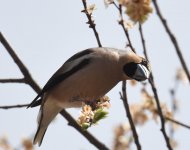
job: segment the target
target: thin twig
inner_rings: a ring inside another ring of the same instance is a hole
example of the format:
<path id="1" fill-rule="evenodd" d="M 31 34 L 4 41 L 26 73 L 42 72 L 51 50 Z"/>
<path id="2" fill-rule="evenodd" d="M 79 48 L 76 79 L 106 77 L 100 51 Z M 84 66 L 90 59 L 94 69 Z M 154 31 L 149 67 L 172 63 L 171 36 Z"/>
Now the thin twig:
<path id="1" fill-rule="evenodd" d="M 61 111 L 61 115 L 63 115 L 68 121 L 69 119 L 68 125 L 72 126 L 73 127 L 84 136 L 85 136 L 88 141 L 96 147 L 101 150 L 109 150 L 109 148 L 107 148 L 104 144 L 99 142 L 95 137 L 94 139 L 94 136 L 88 132 L 81 129 L 81 128 L 77 123 L 71 116 L 69 113 L 64 110 Z"/>
<path id="2" fill-rule="evenodd" d="M 160 103 L 160 101 L 157 93 L 157 89 L 155 85 L 153 74 L 152 72 L 151 72 L 149 80 L 150 86 L 151 84 L 152 91 L 153 91 L 156 102 L 158 113 L 160 117 L 161 126 L 161 130 L 165 139 L 166 143 L 167 146 L 169 150 L 172 150 L 172 147 L 171 146 L 169 137 L 167 135 L 165 127 L 165 120 L 162 110 Z M 148 58 L 146 46 L 144 37 L 142 27 L 140 23 L 139 24 L 139 30 L 142 43 L 143 47 L 143 51 L 147 60 L 149 60 Z"/>
<path id="3" fill-rule="evenodd" d="M 123 16 L 122 5 L 120 5 L 118 6 L 113 0 L 113 5 L 116 7 L 119 12 L 120 18 L 119 24 L 120 24 L 123 30 L 128 41 L 128 45 L 131 49 L 132 51 L 136 53 L 136 52 L 133 46 L 132 47 L 132 42 L 131 42 L 129 34 L 127 29 L 125 28 Z"/>
<path id="4" fill-rule="evenodd" d="M 170 39 L 174 46 L 177 54 L 179 58 L 183 68 L 188 78 L 188 79 L 190 83 L 190 74 L 189 72 L 186 64 L 180 49 L 177 41 L 174 35 L 168 25 L 166 20 L 163 16 L 157 3 L 157 0 L 153 0 L 153 3 L 155 7 L 156 11 L 156 12 L 164 27 L 170 38 Z"/>
<path id="5" fill-rule="evenodd" d="M 146 47 L 145 41 L 143 33 L 141 24 L 139 22 L 139 31 L 142 44 L 143 48 L 143 52 L 145 56 L 145 57 L 149 62 L 149 60 Z"/>
<path id="6" fill-rule="evenodd" d="M 2 44 L 10 55 L 14 61 L 15 62 L 22 73 L 25 79 L 25 83 L 31 86 L 33 90 L 35 90 L 38 94 L 41 90 L 38 84 L 34 81 L 25 65 L 23 63 L 14 51 L 3 35 L 0 31 L 0 40 Z"/>
<path id="7" fill-rule="evenodd" d="M 153 91 L 156 102 L 158 113 L 160 117 L 161 126 L 161 130 L 165 139 L 166 143 L 167 146 L 169 150 L 172 150 L 172 147 L 171 146 L 169 137 L 167 135 L 165 125 L 165 121 L 162 110 L 159 99 L 157 92 L 157 90 L 155 86 L 154 79 L 152 73 L 151 73 L 150 77 L 149 82 L 151 85 L 152 91 Z"/>
<path id="8" fill-rule="evenodd" d="M 123 81 L 122 84 L 122 94 L 120 93 L 121 98 L 124 104 L 125 110 L 126 110 L 126 114 L 128 118 L 132 131 L 136 146 L 138 150 L 141 150 L 141 145 L 139 141 L 138 135 L 136 129 L 131 115 L 129 106 L 127 97 L 126 86 L 126 81 Z"/>
<path id="9" fill-rule="evenodd" d="M 36 93 L 39 93 L 41 90 L 39 86 L 34 80 L 30 74 L 28 70 L 20 59 L 16 54 L 7 41 L 4 37 L 2 33 L 0 31 L 0 40 L 3 45 L 8 52 L 19 68 L 23 74 L 25 79 L 26 79 L 26 84 L 30 85 L 32 88 L 32 89 L 36 91 Z M 89 133 L 85 133 L 87 134 L 82 134 L 87 140 L 91 141 L 92 144 L 97 147 L 97 146 L 104 145 L 94 137 L 92 136 L 94 135 L 89 136 L 85 136 Z M 73 123 L 74 119 L 70 116 L 69 118 L 68 115 L 62 114 L 62 116 L 64 116 L 67 120 L 69 122 Z M 78 127 L 79 126 L 73 125 L 73 126 L 76 130 Z M 95 142 L 95 143 L 92 142 L 96 141 Z M 65 109 L 64 111 L 66 112 Z M 93 139 L 88 139 L 91 138 Z"/>
<path id="10" fill-rule="evenodd" d="M 23 78 L 19 78 L 21 79 L 0 79 L 0 83 L 25 83 L 25 79 Z"/>
<path id="11" fill-rule="evenodd" d="M 126 83 L 128 82 L 124 81 L 122 83 L 122 94 L 120 93 L 121 98 L 123 101 L 126 113 L 127 116 L 132 130 L 135 143 L 138 150 L 141 150 L 141 145 L 139 141 L 138 134 L 137 134 L 135 126 L 131 115 L 129 106 L 127 98 Z M 119 12 L 120 18 L 119 24 L 120 24 L 124 32 L 128 42 L 128 45 L 135 54 L 136 52 L 132 45 L 129 35 L 128 30 L 125 28 L 124 23 L 122 8 L 122 5 L 120 5 L 118 6 L 113 0 L 113 4 Z"/>
<path id="12" fill-rule="evenodd" d="M 0 109 L 6 109 L 19 108 L 26 107 L 30 104 L 17 104 L 19 105 L 15 105 L 5 106 L 0 106 Z"/>
<path id="13" fill-rule="evenodd" d="M 165 117 L 165 119 L 179 125 L 188 129 L 190 129 L 190 126 L 176 120 L 168 117 Z"/>
<path id="14" fill-rule="evenodd" d="M 81 12 L 84 12 L 86 15 L 88 19 L 87 25 L 88 23 L 89 25 L 89 27 L 92 28 L 95 36 L 98 44 L 100 48 L 101 46 L 102 48 L 102 45 L 100 41 L 100 39 L 98 33 L 96 29 L 96 24 L 95 24 L 93 19 L 92 18 L 92 13 L 89 13 L 88 10 L 86 0 L 82 0 L 84 8 L 85 9 Z"/>

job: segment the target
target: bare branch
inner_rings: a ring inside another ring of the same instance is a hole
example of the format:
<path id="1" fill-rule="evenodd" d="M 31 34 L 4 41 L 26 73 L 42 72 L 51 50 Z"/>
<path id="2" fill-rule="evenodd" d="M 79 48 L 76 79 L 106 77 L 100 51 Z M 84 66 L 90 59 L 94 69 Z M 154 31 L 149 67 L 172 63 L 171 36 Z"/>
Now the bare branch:
<path id="1" fill-rule="evenodd" d="M 143 52 L 145 56 L 145 57 L 149 62 L 149 60 L 146 47 L 145 41 L 143 33 L 141 24 L 139 22 L 139 31 L 142 44 L 143 48 Z"/>
<path id="2" fill-rule="evenodd" d="M 162 110 L 160 103 L 160 101 L 157 93 L 157 89 L 155 85 L 153 74 L 152 72 L 151 72 L 149 80 L 150 86 L 151 84 L 152 91 L 153 91 L 156 102 L 158 113 L 160 117 L 161 126 L 161 130 L 165 139 L 167 146 L 169 150 L 172 150 L 172 147 L 171 146 L 169 137 L 167 135 L 165 127 L 165 120 Z M 147 51 L 145 43 L 145 41 L 143 33 L 141 24 L 139 22 L 139 30 L 142 43 L 143 47 L 143 51 L 147 60 L 149 60 L 148 58 Z"/>
<path id="3" fill-rule="evenodd" d="M 35 89 L 36 93 L 39 93 L 41 90 L 39 86 L 34 80 L 30 74 L 28 70 L 16 54 L 7 41 L 4 37 L 0 31 L 0 40 L 3 45 L 8 52 L 19 68 L 23 74 L 25 79 L 26 79 L 26 82 L 25 83 L 31 86 L 34 91 Z M 92 136 L 88 136 L 87 137 L 88 133 L 86 130 L 86 134 L 82 134 L 86 139 L 90 141 L 93 145 L 97 147 L 97 146 L 104 145 L 94 137 L 91 135 Z M 77 129 L 78 129 L 78 125 L 75 124 L 77 124 L 76 121 L 69 115 L 69 117 L 68 118 L 68 114 L 64 109 L 62 112 L 62 116 L 64 116 L 70 124 L 71 121 L 72 126 Z M 13 108 L 26 107 L 22 105 L 13 105 L 15 106 L 7 106 L 7 108 L 8 109 L 11 107 Z M 2 109 L 6 109 L 6 108 L 2 108 Z M 73 123 L 74 121 L 76 122 L 74 123 Z M 88 139 L 91 138 L 93 139 Z M 3 107 L 5 107 L 4 105 Z M 63 113 L 64 112 L 66 113 Z"/>
<path id="4" fill-rule="evenodd" d="M 150 76 L 149 83 L 151 84 L 152 90 L 153 91 L 156 102 L 158 113 L 160 117 L 161 126 L 161 130 L 165 139 L 167 146 L 169 150 L 172 150 L 172 147 L 171 146 L 169 137 L 167 135 L 165 125 L 165 121 L 162 110 L 159 99 L 157 92 L 157 90 L 155 86 L 153 75 L 152 72 Z"/>
<path id="5" fill-rule="evenodd" d="M 122 84 L 122 94 L 120 93 L 121 98 L 123 101 L 126 113 L 127 116 L 132 130 L 135 143 L 138 150 L 141 150 L 141 145 L 139 141 L 138 135 L 136 131 L 135 125 L 134 125 L 132 117 L 130 111 L 127 98 L 126 85 L 126 81 L 123 81 Z M 128 32 L 129 31 L 125 28 L 124 23 L 122 8 L 122 6 L 120 5 L 118 6 L 113 0 L 113 4 L 119 12 L 120 18 L 119 24 L 120 24 L 124 32 L 128 42 L 128 46 L 132 49 L 132 51 L 136 53 L 135 50 L 132 45 Z"/>
<path id="6" fill-rule="evenodd" d="M 19 105 L 15 105 L 5 106 L 0 106 L 0 109 L 6 109 L 19 108 L 26 107 L 30 104 L 17 104 Z"/>
<path id="7" fill-rule="evenodd" d="M 153 3 L 155 7 L 156 11 L 156 12 L 164 27 L 170 38 L 170 39 L 174 46 L 177 54 L 179 58 L 183 68 L 188 78 L 188 79 L 190 83 L 190 74 L 189 72 L 186 64 L 180 49 L 177 41 L 174 35 L 168 25 L 166 20 L 163 16 L 158 5 L 156 0 L 153 0 Z"/>
<path id="8" fill-rule="evenodd" d="M 25 83 L 26 83 L 32 87 L 32 89 L 34 89 L 38 94 L 41 91 L 40 88 L 36 82 L 34 81 L 25 65 L 23 63 L 14 51 L 7 41 L 4 37 L 2 33 L 0 31 L 0 40 L 2 44 L 10 55 L 19 68 L 23 75 L 25 79 Z"/>
<path id="9" fill-rule="evenodd" d="M 0 79 L 0 83 L 25 83 L 25 79 L 23 78 L 19 78 L 21 79 Z"/>
<path id="10" fill-rule="evenodd" d="M 86 0 L 82 0 L 84 8 L 85 9 L 81 12 L 84 12 L 86 15 L 88 19 L 88 22 L 86 23 L 88 23 L 90 28 L 92 28 L 95 36 L 98 44 L 100 48 L 101 46 L 102 48 L 102 44 L 101 44 L 99 36 L 97 31 L 96 30 L 96 26 L 95 28 L 96 24 L 95 25 L 94 20 L 92 18 L 92 14 L 89 13 L 87 9 L 89 9 L 87 7 Z"/>
<path id="11" fill-rule="evenodd" d="M 165 119 L 179 125 L 188 129 L 190 129 L 190 126 L 178 121 L 168 117 L 165 117 Z"/>
<path id="12" fill-rule="evenodd" d="M 140 150 L 141 150 L 141 145 L 139 141 L 138 135 L 136 129 L 131 115 L 129 106 L 127 96 L 126 83 L 128 82 L 124 81 L 122 83 L 122 94 L 120 93 L 121 98 L 124 104 L 125 110 L 126 110 L 126 114 L 128 118 L 133 134 L 133 135 L 137 149 Z"/>
<path id="13" fill-rule="evenodd" d="M 128 45 L 132 50 L 132 51 L 136 53 L 136 52 L 133 46 L 132 45 L 132 41 L 131 43 L 130 37 L 128 31 L 125 27 L 124 24 L 123 13 L 122 9 L 122 5 L 120 5 L 118 6 L 113 0 L 113 5 L 116 7 L 119 12 L 120 18 L 119 24 L 120 24 L 123 30 L 128 41 Z"/>

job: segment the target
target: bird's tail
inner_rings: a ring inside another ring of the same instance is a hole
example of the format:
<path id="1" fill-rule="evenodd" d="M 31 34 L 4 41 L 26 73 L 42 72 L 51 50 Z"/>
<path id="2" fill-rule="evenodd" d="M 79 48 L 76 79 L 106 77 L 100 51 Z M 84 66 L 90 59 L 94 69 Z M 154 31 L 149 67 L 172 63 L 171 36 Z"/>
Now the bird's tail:
<path id="1" fill-rule="evenodd" d="M 43 140 L 43 138 L 47 129 L 47 127 L 42 127 L 38 126 L 38 129 L 35 135 L 34 139 L 33 144 L 37 144 L 37 142 L 39 146 L 40 146 Z"/>
<path id="2" fill-rule="evenodd" d="M 39 146 L 41 145 L 43 138 L 48 127 L 48 126 L 51 122 L 62 109 L 62 108 L 59 107 L 55 105 L 55 101 L 54 103 L 51 99 L 46 99 L 45 103 L 41 106 L 38 116 L 38 128 L 33 141 L 33 144 L 37 144 L 37 142 Z"/>

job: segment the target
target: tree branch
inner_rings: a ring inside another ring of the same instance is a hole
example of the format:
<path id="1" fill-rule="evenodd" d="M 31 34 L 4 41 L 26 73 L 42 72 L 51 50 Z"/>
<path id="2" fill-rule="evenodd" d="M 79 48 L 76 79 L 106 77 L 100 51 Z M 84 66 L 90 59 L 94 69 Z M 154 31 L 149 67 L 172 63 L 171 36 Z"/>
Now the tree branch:
<path id="1" fill-rule="evenodd" d="M 136 52 L 133 46 L 132 45 L 132 41 L 131 43 L 130 37 L 128 31 L 125 27 L 124 24 L 123 13 L 122 9 L 122 5 L 117 6 L 117 5 L 113 0 L 113 4 L 118 11 L 119 11 L 120 19 L 119 23 L 121 26 L 123 30 L 128 41 L 128 45 L 131 49 L 132 51 L 136 53 Z"/>
<path id="2" fill-rule="evenodd" d="M 41 90 L 39 86 L 34 80 L 30 74 L 28 70 L 16 54 L 7 41 L 4 37 L 2 33 L 0 31 L 0 40 L 3 45 L 10 55 L 17 65 L 24 76 L 26 82 L 25 83 L 31 86 L 33 90 L 34 90 L 37 92 L 35 93 L 39 93 Z M 90 136 L 86 136 L 91 133 L 89 133 L 86 131 L 88 133 L 82 134 L 82 135 L 95 146 L 97 147 L 101 145 L 104 145 L 94 137 L 92 135 Z M 73 124 L 72 126 L 76 129 L 78 130 L 78 126 L 76 125 L 77 123 L 74 124 L 73 122 L 75 121 L 76 122 L 70 115 L 68 118 L 68 113 L 66 114 L 66 110 L 61 111 L 65 113 L 62 113 L 62 117 L 63 115 L 67 120 L 69 123 Z M 4 107 L 4 109 L 8 109 L 12 107 L 13 108 L 24 107 L 26 106 L 20 105 L 15 105 L 13 106 L 7 106 L 7 108 L 4 106 L 0 107 L 3 109 L 2 107 Z M 91 138 L 93 139 L 88 139 Z M 96 143 L 93 143 L 94 142 Z M 105 148 L 106 150 L 106 147 Z"/>
<path id="3" fill-rule="evenodd" d="M 15 105 L 5 106 L 0 106 L 0 109 L 6 109 L 19 108 L 26 107 L 30 104 L 17 104 L 19 105 Z"/>
<path id="4" fill-rule="evenodd" d="M 168 25 L 166 20 L 163 16 L 158 5 L 156 0 L 153 0 L 153 3 L 156 10 L 156 12 L 163 25 L 165 29 L 168 34 L 168 35 L 170 38 L 170 39 L 174 46 L 177 54 L 179 58 L 183 68 L 186 74 L 189 81 L 190 83 L 190 74 L 189 72 L 186 64 L 180 49 L 177 41 L 174 35 Z"/>
<path id="5" fill-rule="evenodd" d="M 171 148 L 169 137 L 167 135 L 165 127 L 165 120 L 162 110 L 159 99 L 157 92 L 157 88 L 156 88 L 154 80 L 153 73 L 151 72 L 149 80 L 150 86 L 151 84 L 152 91 L 153 91 L 156 102 L 158 113 L 160 117 L 161 126 L 161 130 L 165 139 L 167 146 L 169 150 L 172 150 L 172 146 Z M 149 60 L 147 53 L 147 51 L 144 37 L 141 24 L 139 22 L 139 30 L 142 43 L 143 47 L 143 51 L 147 60 Z"/>
<path id="6" fill-rule="evenodd" d="M 92 28 L 95 36 L 98 44 L 100 48 L 101 46 L 102 48 L 102 44 L 101 44 L 99 36 L 97 31 L 96 30 L 96 26 L 95 28 L 96 24 L 95 25 L 94 20 L 92 18 L 92 14 L 89 13 L 88 10 L 86 2 L 86 0 L 82 0 L 84 8 L 85 9 L 81 12 L 84 12 L 86 15 L 88 19 L 87 25 L 88 23 L 89 25 L 89 27 Z"/>
<path id="7" fill-rule="evenodd" d="M 176 124 L 186 128 L 189 129 L 190 129 L 190 126 L 176 120 L 168 117 L 165 117 L 165 119 Z"/>
<path id="8" fill-rule="evenodd" d="M 0 79 L 0 83 L 25 83 L 25 78 L 21 78 L 19 79 Z"/>
<path id="9" fill-rule="evenodd" d="M 141 145 L 139 141 L 138 135 L 136 129 L 131 115 L 129 106 L 127 98 L 126 85 L 126 83 L 128 82 L 124 81 L 122 83 L 122 94 L 120 93 L 121 98 L 123 101 L 126 113 L 127 116 L 132 130 L 133 136 L 136 146 L 138 150 L 141 150 Z M 124 23 L 122 8 L 122 5 L 117 6 L 117 5 L 113 0 L 113 4 L 118 11 L 119 11 L 120 19 L 119 23 L 121 26 L 124 32 L 128 42 L 128 45 L 135 54 L 136 52 L 132 45 L 129 35 L 128 30 L 125 28 Z"/>
<path id="10" fill-rule="evenodd" d="M 126 114 L 128 118 L 132 131 L 136 146 L 138 150 L 141 150 L 141 145 L 139 141 L 138 135 L 136 129 L 131 115 L 129 106 L 127 96 L 126 83 L 128 82 L 124 81 L 122 83 L 122 94 L 120 93 L 121 98 L 124 104 L 125 110 L 126 110 Z"/>
<path id="11" fill-rule="evenodd" d="M 25 65 L 23 63 L 14 51 L 3 35 L 0 31 L 0 40 L 2 44 L 10 55 L 14 61 L 15 62 L 22 73 L 25 79 L 25 83 L 31 86 L 33 90 L 35 90 L 38 94 L 41 90 L 37 83 L 34 81 Z"/>

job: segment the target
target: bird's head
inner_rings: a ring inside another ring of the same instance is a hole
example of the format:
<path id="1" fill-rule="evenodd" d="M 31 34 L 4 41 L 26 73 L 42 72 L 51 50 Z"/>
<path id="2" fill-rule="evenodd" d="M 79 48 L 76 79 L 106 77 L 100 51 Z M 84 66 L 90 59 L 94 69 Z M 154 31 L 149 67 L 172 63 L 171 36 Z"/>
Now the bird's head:
<path id="1" fill-rule="evenodd" d="M 123 78 L 128 80 L 133 79 L 137 81 L 143 81 L 149 78 L 150 72 L 150 67 L 148 61 L 132 52 L 128 52 L 127 54 L 122 56 L 122 66 L 123 74 Z"/>

